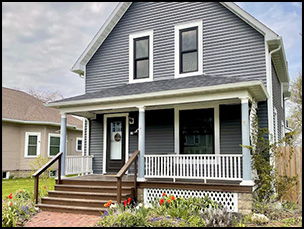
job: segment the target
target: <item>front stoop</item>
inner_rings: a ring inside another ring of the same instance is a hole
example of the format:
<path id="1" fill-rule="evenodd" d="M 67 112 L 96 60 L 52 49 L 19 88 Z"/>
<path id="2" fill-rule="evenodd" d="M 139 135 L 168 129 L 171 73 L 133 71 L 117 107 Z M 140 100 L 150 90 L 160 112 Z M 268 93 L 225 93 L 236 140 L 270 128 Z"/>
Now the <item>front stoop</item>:
<path id="1" fill-rule="evenodd" d="M 44 211 L 60 212 L 73 213 L 78 213 L 94 215 L 100 215 L 107 209 L 103 206 L 110 200 L 112 200 L 112 203 L 116 203 L 117 195 L 117 189 L 115 181 L 98 181 L 100 182 L 92 181 L 93 182 L 87 181 L 75 180 L 71 181 L 67 180 L 62 180 L 62 184 L 55 184 L 55 191 L 48 191 L 48 197 L 41 198 L 41 203 L 35 205 Z M 122 200 L 124 200 L 131 196 L 131 189 L 133 184 L 130 182 L 124 182 L 122 190 Z"/>

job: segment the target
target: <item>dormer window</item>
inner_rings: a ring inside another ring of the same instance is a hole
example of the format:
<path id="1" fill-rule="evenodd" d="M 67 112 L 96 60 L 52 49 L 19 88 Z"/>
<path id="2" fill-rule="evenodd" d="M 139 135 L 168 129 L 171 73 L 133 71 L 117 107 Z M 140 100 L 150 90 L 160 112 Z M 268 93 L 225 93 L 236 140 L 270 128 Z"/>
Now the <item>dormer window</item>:
<path id="1" fill-rule="evenodd" d="M 153 80 L 153 30 L 147 31 L 134 34 L 130 34 L 129 39 L 129 46 L 130 44 L 129 51 L 129 83 L 133 83 L 151 81 Z"/>
<path id="2" fill-rule="evenodd" d="M 175 78 L 202 74 L 202 20 L 179 25 L 175 26 Z"/>

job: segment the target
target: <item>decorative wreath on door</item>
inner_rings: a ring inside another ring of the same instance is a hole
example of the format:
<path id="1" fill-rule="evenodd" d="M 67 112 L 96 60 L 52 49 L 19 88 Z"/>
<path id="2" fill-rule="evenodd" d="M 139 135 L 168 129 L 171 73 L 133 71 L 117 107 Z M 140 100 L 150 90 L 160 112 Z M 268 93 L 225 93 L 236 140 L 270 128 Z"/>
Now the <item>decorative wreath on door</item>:
<path id="1" fill-rule="evenodd" d="M 118 133 L 116 133 L 114 137 L 115 141 L 118 142 L 121 140 L 121 135 Z"/>

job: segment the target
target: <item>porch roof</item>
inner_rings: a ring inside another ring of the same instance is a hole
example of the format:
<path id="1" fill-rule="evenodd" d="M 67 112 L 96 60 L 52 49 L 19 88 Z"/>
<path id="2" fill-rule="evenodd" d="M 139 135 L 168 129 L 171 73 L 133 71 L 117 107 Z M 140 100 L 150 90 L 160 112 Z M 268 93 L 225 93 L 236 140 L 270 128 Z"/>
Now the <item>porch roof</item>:
<path id="1" fill-rule="evenodd" d="M 216 76 L 204 74 L 204 75 L 195 76 L 172 79 L 152 81 L 153 82 L 135 83 L 131 84 L 127 83 L 121 86 L 105 89 L 98 91 L 64 99 L 46 104 L 46 106 L 54 107 L 58 108 L 66 106 L 71 106 L 83 104 L 102 102 L 108 102 L 112 100 L 123 99 L 131 99 L 141 95 L 141 97 L 147 97 L 144 95 L 149 95 L 153 97 L 167 95 L 186 93 L 214 91 L 223 90 L 231 90 L 240 88 L 249 90 L 258 101 L 267 99 L 268 95 L 264 85 L 261 81 L 252 81 L 252 79 L 243 79 L 243 78 Z"/>

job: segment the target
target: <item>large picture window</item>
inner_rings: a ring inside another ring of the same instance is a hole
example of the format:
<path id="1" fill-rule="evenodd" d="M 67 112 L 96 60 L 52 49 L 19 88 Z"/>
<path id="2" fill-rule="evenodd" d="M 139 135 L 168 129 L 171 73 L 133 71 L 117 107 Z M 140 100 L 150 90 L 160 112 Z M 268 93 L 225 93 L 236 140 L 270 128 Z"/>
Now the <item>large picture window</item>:
<path id="1" fill-rule="evenodd" d="M 208 109 L 186 110 L 181 110 L 179 115 L 180 121 L 180 154 L 214 154 L 214 108 Z"/>

